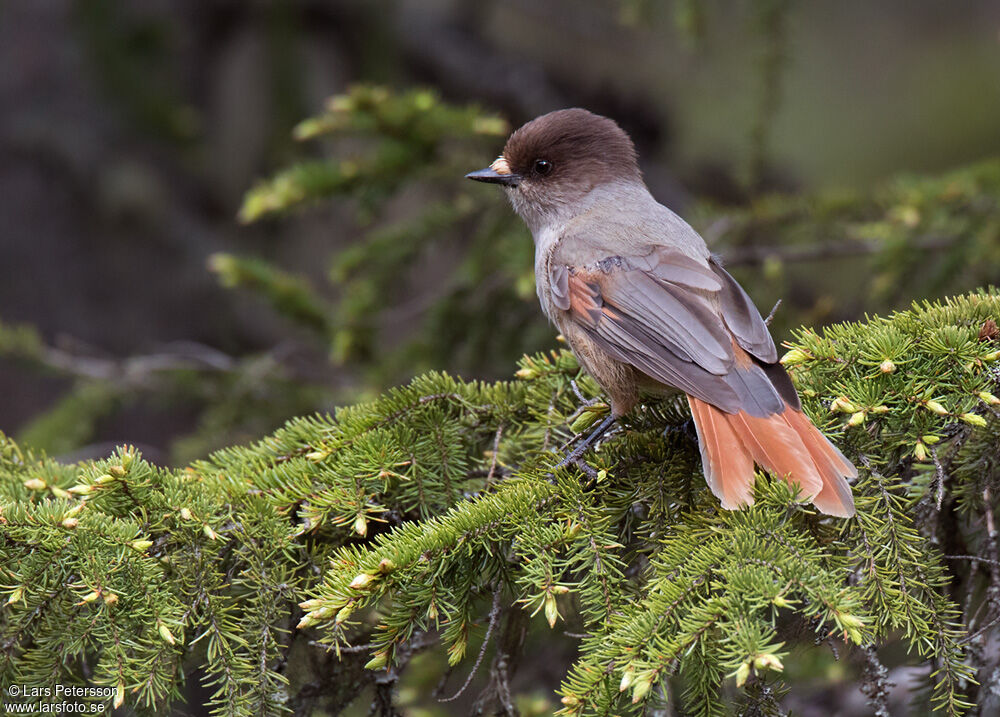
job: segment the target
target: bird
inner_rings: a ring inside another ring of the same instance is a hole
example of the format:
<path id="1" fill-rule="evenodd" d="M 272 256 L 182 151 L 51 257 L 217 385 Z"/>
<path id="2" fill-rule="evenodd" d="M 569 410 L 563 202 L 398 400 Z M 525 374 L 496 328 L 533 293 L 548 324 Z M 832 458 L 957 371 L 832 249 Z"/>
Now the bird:
<path id="1" fill-rule="evenodd" d="M 526 123 L 510 135 L 499 157 L 486 168 L 466 174 L 467 179 L 500 185 L 535 240 L 535 285 L 542 311 L 561 333 L 582 366 L 609 397 L 610 413 L 561 465 L 574 461 L 601 435 L 648 394 L 685 394 L 694 421 L 705 480 L 723 508 L 733 510 L 754 504 L 755 465 L 799 488 L 800 494 L 824 514 L 848 519 L 855 511 L 850 481 L 858 476 L 856 466 L 819 431 L 803 411 L 795 387 L 778 358 L 776 346 L 754 302 L 687 222 L 653 197 L 644 182 L 633 141 L 615 121 L 578 107 L 549 112 Z"/>

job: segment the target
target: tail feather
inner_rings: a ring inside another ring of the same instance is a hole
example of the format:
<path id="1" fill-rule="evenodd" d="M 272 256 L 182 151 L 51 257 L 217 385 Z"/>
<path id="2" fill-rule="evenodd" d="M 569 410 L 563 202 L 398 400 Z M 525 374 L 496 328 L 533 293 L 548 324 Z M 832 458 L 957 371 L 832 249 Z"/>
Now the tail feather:
<path id="1" fill-rule="evenodd" d="M 694 418 L 706 481 L 712 491 L 720 500 L 723 508 L 732 509 L 753 503 L 753 460 L 750 454 L 743 449 L 731 425 L 720 417 L 727 415 L 704 402 L 688 397 Z M 747 475 L 751 480 L 742 480 Z M 733 476 L 742 478 L 734 481 Z"/>
<path id="2" fill-rule="evenodd" d="M 810 454 L 823 480 L 822 488 L 813 498 L 814 505 L 824 513 L 840 517 L 852 517 L 855 511 L 852 491 L 847 479 L 857 478 L 858 473 L 856 467 L 821 433 L 801 411 L 789 408 L 784 411 L 782 415 L 791 427 L 796 430 Z"/>
<path id="3" fill-rule="evenodd" d="M 773 414 L 767 417 L 753 417 L 742 411 L 735 414 L 725 414 L 756 463 L 775 475 L 783 478 L 790 482 L 798 483 L 803 494 L 809 496 L 817 494 L 822 488 L 822 481 L 810 456 L 797 431 L 778 417 L 783 414 Z"/>
<path id="4" fill-rule="evenodd" d="M 724 508 L 730 509 L 753 503 L 754 462 L 791 483 L 797 484 L 821 512 L 840 517 L 849 517 L 854 514 L 853 496 L 846 479 L 857 475 L 856 469 L 833 444 L 826 439 L 801 411 L 787 405 L 783 411 L 766 417 L 751 416 L 742 411 L 734 414 L 726 413 L 708 403 L 689 396 L 688 400 L 696 426 L 706 479 Z"/>

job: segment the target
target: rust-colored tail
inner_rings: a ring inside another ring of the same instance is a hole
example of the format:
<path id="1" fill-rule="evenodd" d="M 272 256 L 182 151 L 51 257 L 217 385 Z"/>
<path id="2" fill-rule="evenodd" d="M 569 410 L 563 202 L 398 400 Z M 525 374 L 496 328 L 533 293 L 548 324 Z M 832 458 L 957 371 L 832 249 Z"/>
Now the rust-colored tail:
<path id="1" fill-rule="evenodd" d="M 712 491 L 720 500 L 723 508 L 732 509 L 753 503 L 754 463 L 791 483 L 797 483 L 821 512 L 838 517 L 851 517 L 854 513 L 853 497 L 847 479 L 856 477 L 858 471 L 843 455 L 811 422 L 801 411 L 786 404 L 784 411 L 765 417 L 752 416 L 743 411 L 731 415 L 699 399 L 687 396 L 697 430 L 705 477 Z"/>

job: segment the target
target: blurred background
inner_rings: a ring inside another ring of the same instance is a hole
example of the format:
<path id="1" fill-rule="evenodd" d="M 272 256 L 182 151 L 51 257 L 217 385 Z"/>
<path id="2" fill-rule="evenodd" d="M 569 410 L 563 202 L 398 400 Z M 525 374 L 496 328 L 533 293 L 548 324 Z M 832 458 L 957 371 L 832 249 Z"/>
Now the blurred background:
<path id="1" fill-rule="evenodd" d="M 106 455 L 117 443 L 134 443 L 154 462 L 179 466 L 220 446 L 261 437 L 290 417 L 360 401 L 428 369 L 493 380 L 510 376 L 520 354 L 557 345 L 534 297 L 531 239 L 496 189 L 461 179 L 496 157 L 509 130 L 545 111 L 579 105 L 614 118 L 634 136 L 652 193 L 695 224 L 766 313 L 781 298 L 772 328 L 779 342 L 795 328 L 857 318 L 1000 282 L 1000 5 L 993 0 L 810 3 L 792 0 L 260 0 L 34 0 L 0 4 L 0 430 L 65 460 Z M 785 701 L 798 714 L 864 714 L 863 694 L 829 687 L 848 673 L 839 662 L 789 664 L 789 681 L 802 685 L 822 673 L 815 692 L 798 690 Z M 549 714 L 565 657 L 540 643 L 519 678 L 524 714 Z M 399 693 L 414 715 L 450 713 L 426 696 L 441 666 L 430 665 Z M 912 676 L 905 666 L 893 670 L 900 706 Z"/>
<path id="2" fill-rule="evenodd" d="M 790 0 L 476 0 L 143 0 L 33 0 L 0 6 L 0 429 L 66 459 L 105 454 L 114 443 L 132 442 L 159 463 L 180 464 L 222 445 L 258 437 L 292 416 L 359 400 L 431 368 L 489 380 L 509 376 L 519 355 L 555 345 L 533 297 L 530 238 L 495 189 L 460 179 L 496 157 L 510 128 L 551 109 L 579 105 L 617 119 L 635 138 L 651 190 L 700 229 L 765 312 L 783 298 L 773 328 L 779 341 L 800 323 L 816 326 L 988 284 L 1000 275 L 1000 5 L 990 0 L 809 3 Z"/>

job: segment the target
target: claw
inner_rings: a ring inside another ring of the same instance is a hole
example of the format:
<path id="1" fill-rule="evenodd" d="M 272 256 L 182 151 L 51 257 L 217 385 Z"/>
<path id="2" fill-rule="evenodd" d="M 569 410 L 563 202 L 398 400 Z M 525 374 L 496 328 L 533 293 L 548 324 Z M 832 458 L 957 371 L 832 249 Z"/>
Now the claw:
<path id="1" fill-rule="evenodd" d="M 596 441 L 610 429 L 617 419 L 614 415 L 609 414 L 594 430 L 554 467 L 553 471 L 573 463 L 578 466 L 592 477 L 596 477 L 596 471 L 581 460 L 582 456 L 593 444 Z"/>

